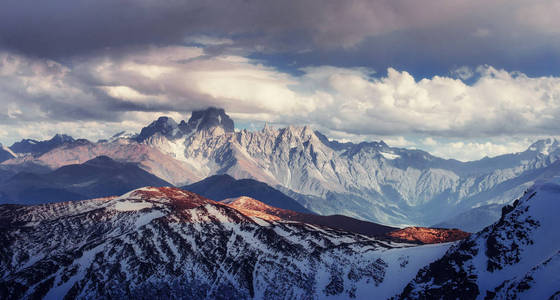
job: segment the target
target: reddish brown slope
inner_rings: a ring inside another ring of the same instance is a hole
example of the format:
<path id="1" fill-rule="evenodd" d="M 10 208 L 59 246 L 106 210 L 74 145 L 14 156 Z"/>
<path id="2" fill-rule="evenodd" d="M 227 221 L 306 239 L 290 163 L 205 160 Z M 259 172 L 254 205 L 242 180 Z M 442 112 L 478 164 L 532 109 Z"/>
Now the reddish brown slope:
<path id="1" fill-rule="evenodd" d="M 224 200 L 223 202 L 230 206 L 253 216 L 260 217 L 259 214 L 267 214 L 263 218 L 271 220 L 280 219 L 305 223 L 324 226 L 332 228 L 361 234 L 369 236 L 381 237 L 388 233 L 397 229 L 397 228 L 382 225 L 370 222 L 360 220 L 345 216 L 339 215 L 324 216 L 297 212 L 278 208 L 267 205 L 255 199 L 248 197 L 241 197 L 237 198 Z"/>
<path id="2" fill-rule="evenodd" d="M 437 243 L 450 242 L 459 240 L 464 239 L 470 236 L 470 233 L 465 232 L 458 229 L 429 228 L 424 227 L 409 227 L 402 229 L 398 230 L 388 233 L 388 236 L 405 241 L 418 242 L 426 244 L 432 244 Z"/>
<path id="3" fill-rule="evenodd" d="M 399 229 L 370 222 L 355 219 L 347 216 L 337 215 L 325 216 L 301 213 L 269 206 L 255 199 L 248 197 L 240 197 L 238 198 L 228 199 L 221 201 L 249 216 L 257 217 L 268 220 L 286 220 L 318 225 L 376 237 L 387 237 L 395 240 L 429 244 L 456 241 L 467 237 L 471 234 L 457 229 L 448 229 L 417 227 L 408 227 L 403 229 Z"/>

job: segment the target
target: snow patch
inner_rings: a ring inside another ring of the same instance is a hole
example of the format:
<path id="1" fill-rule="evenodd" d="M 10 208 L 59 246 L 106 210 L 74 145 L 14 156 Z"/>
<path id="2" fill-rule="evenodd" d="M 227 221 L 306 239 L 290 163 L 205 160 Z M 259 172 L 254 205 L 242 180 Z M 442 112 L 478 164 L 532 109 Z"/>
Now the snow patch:
<path id="1" fill-rule="evenodd" d="M 117 202 L 115 205 L 115 209 L 118 211 L 137 211 L 146 208 L 152 208 L 154 204 L 147 202 L 135 202 L 127 201 L 125 202 Z"/>
<path id="2" fill-rule="evenodd" d="M 401 157 L 399 156 L 401 155 L 399 155 L 392 153 L 382 152 L 378 152 L 386 159 L 393 160 Z"/>

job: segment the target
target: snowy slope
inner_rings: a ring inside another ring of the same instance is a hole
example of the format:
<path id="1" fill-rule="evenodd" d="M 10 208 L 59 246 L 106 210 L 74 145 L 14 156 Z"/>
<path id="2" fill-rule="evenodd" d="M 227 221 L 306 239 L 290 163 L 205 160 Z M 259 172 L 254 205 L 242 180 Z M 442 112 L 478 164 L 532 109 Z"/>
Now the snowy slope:
<path id="1" fill-rule="evenodd" d="M 13 299 L 42 297 L 46 299 L 79 298 L 116 298 L 247 299 L 345 299 L 351 297 L 358 299 L 385 298 L 397 294 L 414 276 L 421 267 L 443 255 L 450 245 L 444 244 L 413 247 L 301 223 L 268 221 L 248 216 L 235 209 L 188 192 L 173 188 L 142 188 L 118 197 L 24 207 L 20 206 L 0 206 L 0 242 L 5 246 L 0 248 L 0 299 Z"/>
<path id="2" fill-rule="evenodd" d="M 401 296 L 403 298 L 449 298 L 458 297 L 465 299 L 552 299 L 560 294 L 560 274 L 559 270 L 560 240 L 558 233 L 560 222 L 558 215 L 560 208 L 560 176 L 549 181 L 538 183 L 526 192 L 520 200 L 516 200 L 513 205 L 504 207 L 499 221 L 449 249 L 445 256 L 421 270 L 413 281 L 406 287 Z"/>

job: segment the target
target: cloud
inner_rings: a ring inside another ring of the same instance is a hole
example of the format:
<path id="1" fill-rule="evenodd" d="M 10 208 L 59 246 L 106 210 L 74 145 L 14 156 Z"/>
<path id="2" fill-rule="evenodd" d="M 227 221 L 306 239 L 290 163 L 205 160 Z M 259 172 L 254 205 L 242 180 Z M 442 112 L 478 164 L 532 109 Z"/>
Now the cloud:
<path id="1" fill-rule="evenodd" d="M 474 76 L 474 72 L 473 71 L 470 67 L 466 66 L 462 66 L 462 67 L 457 68 L 451 72 L 454 75 L 463 80 L 467 80 L 473 77 Z"/>
<path id="2" fill-rule="evenodd" d="M 430 150 L 431 154 L 444 158 L 451 158 L 463 161 L 469 161 L 483 158 L 485 156 L 492 157 L 504 154 L 521 152 L 526 150 L 533 140 L 534 139 L 520 138 L 502 138 L 492 142 L 490 141 L 483 141 L 479 142 L 475 141 L 463 142 L 464 141 L 448 142 L 440 142 L 437 147 L 432 147 Z"/>
<path id="3" fill-rule="evenodd" d="M 127 2 L 104 0 L 82 2 L 69 0 L 56 0 L 45 2 L 23 0 L 11 2 L 0 10 L 0 47 L 27 55 L 57 59 L 103 53 L 123 52 L 152 45 L 164 46 L 194 43 L 210 47 L 218 54 L 225 53 L 281 53 L 305 65 L 335 64 L 339 66 L 368 65 L 382 70 L 390 66 L 425 69 L 433 68 L 447 72 L 452 66 L 490 64 L 508 68 L 531 68 L 537 60 L 539 68 L 546 68 L 544 58 L 560 50 L 558 18 L 560 7 L 555 0 L 529 1 L 518 0 L 506 1 L 460 0 L 456 1 L 430 0 L 426 1 L 390 0 L 348 0 L 274 1 L 234 0 L 223 3 L 203 0 L 165 1 L 146 0 Z"/>
<path id="4" fill-rule="evenodd" d="M 492 155 L 508 149 L 518 149 L 516 145 L 504 143 L 502 149 L 492 143 L 470 144 L 469 140 L 484 138 L 523 137 L 538 135 L 556 135 L 560 128 L 560 77 L 531 77 L 519 72 L 510 72 L 483 65 L 475 69 L 476 80 L 471 86 L 458 79 L 440 76 L 416 80 L 407 72 L 389 68 L 386 75 L 378 75 L 368 68 L 343 68 L 328 66 L 302 68 L 297 76 L 261 64 L 257 61 L 241 56 L 228 55 L 212 56 L 199 47 L 177 46 L 152 47 L 122 55 L 106 55 L 77 59 L 68 64 L 5 52 L 0 54 L 0 104 L 7 109 L 1 111 L 3 141 L 11 142 L 31 134 L 44 136 L 63 131 L 81 137 L 96 139 L 110 135 L 122 129 L 139 129 L 160 115 L 167 114 L 179 119 L 186 119 L 190 111 L 211 106 L 224 107 L 236 120 L 248 123 L 309 124 L 338 138 L 381 139 L 394 146 L 414 146 L 413 140 L 423 139 L 419 146 L 455 149 L 475 149 L 472 153 Z M 464 144 L 448 144 L 439 140 L 459 138 Z M 452 154 L 439 150 L 442 155 Z"/>
<path id="5" fill-rule="evenodd" d="M 422 144 L 428 146 L 434 146 L 438 144 L 438 142 L 434 140 L 434 139 L 430 137 L 426 137 L 426 138 L 422 140 Z"/>

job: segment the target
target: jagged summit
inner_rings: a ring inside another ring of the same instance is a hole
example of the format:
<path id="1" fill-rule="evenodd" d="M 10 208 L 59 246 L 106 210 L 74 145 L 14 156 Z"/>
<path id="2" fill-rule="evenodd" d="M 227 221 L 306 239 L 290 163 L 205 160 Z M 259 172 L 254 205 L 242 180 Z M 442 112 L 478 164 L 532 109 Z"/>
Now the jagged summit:
<path id="1" fill-rule="evenodd" d="M 181 137 L 182 133 L 179 129 L 176 121 L 169 117 L 165 116 L 161 116 L 155 121 L 146 127 L 143 128 L 137 138 L 138 141 L 141 142 L 157 133 L 159 133 L 166 137 L 171 139 Z"/>
<path id="2" fill-rule="evenodd" d="M 224 109 L 212 107 L 203 110 L 193 111 L 191 117 L 187 123 L 181 123 L 185 125 L 189 131 L 198 131 L 203 130 L 210 129 L 214 127 L 222 127 L 225 132 L 234 132 L 234 123 L 232 119 L 226 114 Z"/>
<path id="3" fill-rule="evenodd" d="M 56 142 L 60 143 L 71 142 L 75 140 L 74 138 L 68 135 L 64 134 L 55 134 L 52 139 L 48 141 L 52 142 Z"/>
<path id="4" fill-rule="evenodd" d="M 208 130 L 218 127 L 222 127 L 225 132 L 234 132 L 234 121 L 225 113 L 224 109 L 211 107 L 204 110 L 193 111 L 188 123 L 183 120 L 178 124 L 173 118 L 165 116 L 160 117 L 149 125 L 143 128 L 140 133 L 136 138 L 139 143 L 158 133 L 171 140 L 180 138 L 193 132 Z"/>

